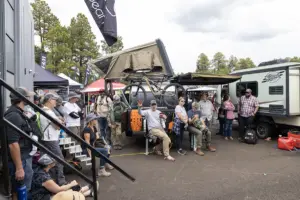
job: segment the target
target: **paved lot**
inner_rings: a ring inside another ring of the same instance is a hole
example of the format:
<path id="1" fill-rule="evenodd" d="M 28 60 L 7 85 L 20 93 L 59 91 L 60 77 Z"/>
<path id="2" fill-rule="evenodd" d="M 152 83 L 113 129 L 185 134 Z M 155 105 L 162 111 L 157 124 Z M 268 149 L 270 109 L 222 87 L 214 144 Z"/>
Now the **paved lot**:
<path id="1" fill-rule="evenodd" d="M 164 161 L 162 157 L 151 155 L 147 156 L 143 155 L 125 156 L 113 157 L 112 160 L 136 178 L 136 182 L 132 183 L 114 169 L 112 176 L 107 178 L 100 178 L 100 189 L 99 194 L 101 199 L 114 200 L 196 200 L 259 200 L 293 200 L 300 199 L 300 153 L 291 152 L 287 152 L 275 149 L 276 142 L 269 142 L 261 141 L 256 145 L 241 144 L 236 141 L 225 141 L 219 136 L 213 135 L 213 145 L 217 148 L 217 152 L 213 153 L 209 152 L 203 157 L 198 156 L 191 151 L 185 156 L 179 156 L 173 149 L 172 154 L 176 159 L 175 163 Z M 129 139 L 129 144 L 125 150 L 116 153 L 129 153 L 142 152 L 144 145 L 143 138 L 136 137 Z M 186 146 L 188 146 L 187 138 L 186 140 Z M 89 169 L 86 173 L 90 173 Z"/>

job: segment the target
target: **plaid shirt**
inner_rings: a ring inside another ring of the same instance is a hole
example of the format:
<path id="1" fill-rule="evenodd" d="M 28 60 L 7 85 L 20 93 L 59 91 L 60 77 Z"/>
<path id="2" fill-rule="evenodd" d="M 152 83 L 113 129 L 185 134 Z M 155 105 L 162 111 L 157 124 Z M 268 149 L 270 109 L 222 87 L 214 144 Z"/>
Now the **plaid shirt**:
<path id="1" fill-rule="evenodd" d="M 240 108 L 239 112 L 240 110 L 240 116 L 244 117 L 248 117 L 252 116 L 253 113 L 254 115 L 255 108 L 259 106 L 259 102 L 258 102 L 257 98 L 251 95 L 249 98 L 246 98 L 246 96 L 242 96 L 239 101 Z"/>
<path id="2" fill-rule="evenodd" d="M 174 122 L 173 128 L 173 132 L 177 135 L 181 134 L 180 133 L 180 126 L 181 122 L 179 118 L 175 117 Z"/>

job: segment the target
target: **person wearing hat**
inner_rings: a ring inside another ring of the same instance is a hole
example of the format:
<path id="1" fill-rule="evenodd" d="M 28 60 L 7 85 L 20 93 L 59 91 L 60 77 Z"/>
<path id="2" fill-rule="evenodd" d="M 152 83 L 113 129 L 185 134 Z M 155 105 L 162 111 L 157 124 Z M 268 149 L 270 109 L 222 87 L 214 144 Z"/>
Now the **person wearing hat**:
<path id="1" fill-rule="evenodd" d="M 215 109 L 211 101 L 209 100 L 208 99 L 208 95 L 206 92 L 202 94 L 202 98 L 199 103 L 200 107 L 201 114 L 201 118 L 205 120 L 206 125 L 208 128 L 210 127 L 213 115 L 213 112 Z"/>
<path id="2" fill-rule="evenodd" d="M 238 102 L 238 106 L 239 122 L 239 141 L 243 142 L 244 140 L 245 130 L 245 126 L 247 127 L 253 123 L 253 120 L 259 108 L 259 103 L 256 97 L 252 95 L 252 90 L 250 89 L 246 89 L 245 95 L 241 96 Z"/>
<path id="3" fill-rule="evenodd" d="M 92 193 L 89 186 L 86 186 L 81 188 L 78 184 L 76 180 L 74 180 L 71 182 L 67 184 L 61 186 L 56 184 L 56 183 L 52 178 L 49 172 L 53 167 L 57 164 L 55 160 L 45 153 L 38 161 L 38 166 L 34 171 L 34 173 L 32 183 L 32 200 L 50 200 L 52 195 L 54 195 L 63 191 L 72 190 L 76 190 L 84 196 L 90 196 Z"/>
<path id="4" fill-rule="evenodd" d="M 86 118 L 86 125 L 83 130 L 82 134 L 82 138 L 89 144 L 94 147 L 99 152 L 106 156 L 108 159 L 110 155 L 110 154 L 108 149 L 95 147 L 95 145 L 96 140 L 100 138 L 99 133 L 96 127 L 98 122 L 97 121 L 97 120 L 99 117 L 93 113 L 90 113 Z M 105 162 L 105 160 L 101 159 L 100 160 L 100 168 L 98 172 L 98 176 L 107 177 L 111 175 L 111 173 L 106 171 L 106 169 L 113 170 L 111 169 L 115 169 L 112 166 Z M 91 157 L 91 151 L 87 148 L 85 144 L 82 144 L 82 153 L 88 155 L 86 156 Z"/>
<path id="5" fill-rule="evenodd" d="M 171 161 L 175 161 L 175 160 L 169 153 L 171 141 L 169 137 L 165 131 L 161 122 L 161 118 L 166 120 L 167 116 L 162 113 L 160 112 L 162 111 L 157 110 L 157 104 L 155 100 L 151 100 L 150 104 L 151 108 L 147 110 L 142 110 L 142 101 L 138 99 L 138 110 L 139 114 L 145 117 L 147 121 L 149 133 L 158 138 L 163 142 L 154 147 L 155 152 L 159 155 L 164 155 L 164 159 L 167 160 Z M 162 149 L 163 153 L 161 151 Z"/>
<path id="6" fill-rule="evenodd" d="M 80 133 L 81 119 L 83 116 L 82 112 L 80 108 L 77 104 L 76 102 L 79 101 L 80 97 L 81 96 L 74 92 L 70 92 L 68 97 L 69 99 L 69 101 L 65 103 L 64 108 L 66 119 L 66 124 L 67 128 L 75 134 L 79 136 L 80 136 Z"/>
<path id="7" fill-rule="evenodd" d="M 32 158 L 30 155 L 32 148 L 31 142 L 27 140 L 23 137 L 15 130 L 8 126 L 6 126 L 7 133 L 8 155 L 8 164 L 9 172 L 11 179 L 12 199 L 17 200 L 17 189 L 21 181 L 26 185 L 27 192 L 31 190 L 31 183 L 33 174 L 32 165 Z M 10 94 L 11 105 L 5 113 L 4 116 L 6 119 L 25 132 L 29 135 L 33 134 L 32 133 L 32 129 L 28 123 L 27 118 L 24 113 L 24 109 L 26 105 L 22 98 L 19 97 L 13 93 Z M 26 89 L 27 88 L 21 87 L 14 89 L 26 98 L 30 99 L 34 96 L 34 92 L 31 92 Z"/>
<path id="8" fill-rule="evenodd" d="M 113 147 L 116 150 L 121 150 L 122 148 L 122 115 L 128 108 L 125 103 L 121 102 L 120 97 L 120 96 L 116 94 L 113 98 L 113 104 L 110 108 L 107 119 L 108 121 L 108 125 L 111 129 L 111 139 Z"/>
<path id="9" fill-rule="evenodd" d="M 196 137 L 197 146 L 195 150 L 194 150 L 197 155 L 204 156 L 204 154 L 202 150 L 201 151 L 202 146 L 202 142 L 203 134 L 207 135 L 206 136 L 206 142 L 207 140 L 206 147 L 207 149 L 212 152 L 216 151 L 216 149 L 211 146 L 211 133 L 207 127 L 204 121 L 200 118 L 201 114 L 200 110 L 199 112 L 199 107 L 198 103 L 194 102 L 192 104 L 192 109 L 188 111 L 188 121 L 189 123 L 188 130 L 190 134 L 194 134 Z"/>
<path id="10" fill-rule="evenodd" d="M 54 153 L 63 159 L 64 159 L 64 157 L 60 148 L 59 141 L 60 128 L 44 116 L 40 114 L 40 125 L 43 136 L 42 140 L 44 145 Z M 63 123 L 62 122 L 57 115 L 53 111 L 56 106 L 56 101 L 59 97 L 57 95 L 50 93 L 46 93 L 42 100 L 43 107 L 42 109 L 50 116 L 54 119 L 61 123 Z M 63 171 L 63 165 L 62 165 L 58 163 L 55 167 L 50 170 L 52 177 L 57 183 L 57 184 L 62 185 L 66 183 L 65 177 Z"/>
<path id="11" fill-rule="evenodd" d="M 56 101 L 56 105 L 53 110 L 56 115 L 58 116 L 61 121 L 63 121 L 64 124 L 65 122 L 65 114 L 66 116 L 64 109 L 64 107 L 62 105 L 63 101 L 61 97 L 59 95 Z"/>

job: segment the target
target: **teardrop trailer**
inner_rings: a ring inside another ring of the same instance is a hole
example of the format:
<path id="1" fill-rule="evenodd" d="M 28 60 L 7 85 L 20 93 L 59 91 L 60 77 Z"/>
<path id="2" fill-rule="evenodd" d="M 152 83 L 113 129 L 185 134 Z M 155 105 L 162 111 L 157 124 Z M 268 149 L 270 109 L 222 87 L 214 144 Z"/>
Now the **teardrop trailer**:
<path id="1" fill-rule="evenodd" d="M 100 73 L 105 74 L 104 78 L 106 82 L 105 87 L 107 92 L 111 95 L 113 94 L 111 84 L 116 81 L 124 83 L 127 85 L 121 94 L 122 100 L 131 108 L 123 115 L 122 128 L 127 136 L 140 132 L 147 134 L 147 124 L 143 117 L 138 114 L 137 105 L 137 100 L 143 100 L 143 109 L 147 109 L 150 108 L 150 102 L 152 99 L 156 99 L 158 108 L 157 109 L 166 114 L 168 117 L 165 125 L 166 129 L 170 128 L 169 123 L 173 121 L 174 109 L 178 102 L 178 98 L 181 96 L 187 97 L 184 86 L 199 85 L 214 85 L 227 84 L 240 79 L 240 76 L 230 75 L 224 76 L 195 73 L 191 73 L 175 76 L 166 51 L 161 39 L 158 39 L 152 42 L 142 45 L 108 55 L 92 61 L 91 62 L 92 67 Z M 171 130 L 167 130 L 170 134 Z"/>

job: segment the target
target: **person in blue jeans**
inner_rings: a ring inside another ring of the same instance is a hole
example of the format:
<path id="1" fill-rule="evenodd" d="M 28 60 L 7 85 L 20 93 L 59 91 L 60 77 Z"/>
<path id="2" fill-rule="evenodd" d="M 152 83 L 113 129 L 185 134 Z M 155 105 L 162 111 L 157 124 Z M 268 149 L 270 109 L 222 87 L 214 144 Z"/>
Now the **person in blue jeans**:
<path id="1" fill-rule="evenodd" d="M 234 113 L 235 107 L 231 101 L 230 102 L 230 97 L 228 95 L 224 95 L 224 99 L 223 106 L 225 111 L 225 127 L 224 134 L 225 140 L 229 140 L 227 139 L 233 140 L 232 133 L 232 124 L 234 117 Z"/>
<path id="2" fill-rule="evenodd" d="M 89 144 L 94 147 L 95 147 L 95 143 L 96 141 L 99 137 L 99 132 L 98 134 L 96 127 L 98 118 L 93 112 L 86 117 L 86 125 L 82 133 L 82 138 Z M 106 171 L 106 169 L 110 170 L 114 169 L 112 166 L 107 163 L 106 163 L 104 159 L 100 159 L 100 168 L 98 172 L 98 176 L 100 176 L 107 177 L 111 175 L 111 173 Z M 109 149 L 105 148 L 96 148 L 97 151 L 101 153 L 106 157 L 109 158 L 110 154 Z M 82 146 L 83 153 L 90 157 L 91 157 L 91 152 L 84 143 Z"/>
<path id="3" fill-rule="evenodd" d="M 7 126 L 6 128 L 7 132 L 8 154 L 8 163 L 9 173 L 11 180 L 12 188 L 12 199 L 17 200 L 17 188 L 24 184 L 28 192 L 31 190 L 31 185 L 33 173 L 32 166 L 32 157 L 29 155 L 32 149 L 32 145 L 30 141 L 26 139 L 15 130 Z M 5 118 L 27 134 L 32 136 L 32 128 L 29 123 L 28 119 L 25 114 L 24 110 L 26 103 L 20 98 L 12 93 L 10 95 L 11 105 L 4 115 Z M 20 87 L 15 89 L 24 96 L 28 98 L 33 97 L 35 93 L 29 92 L 26 88 Z"/>

